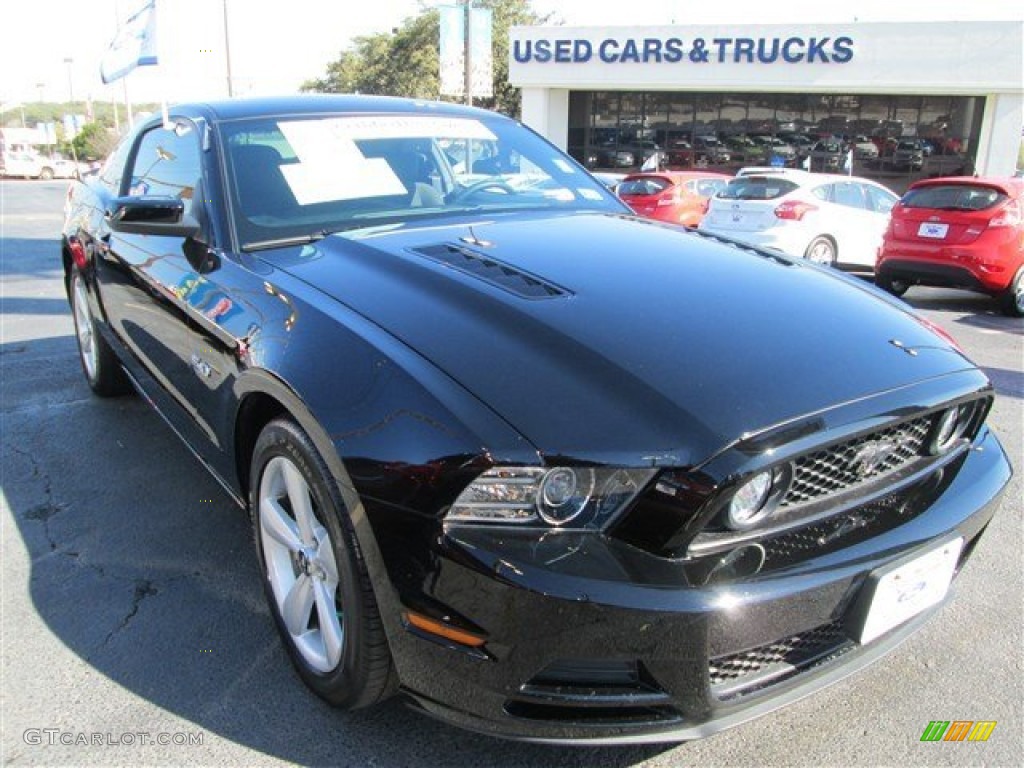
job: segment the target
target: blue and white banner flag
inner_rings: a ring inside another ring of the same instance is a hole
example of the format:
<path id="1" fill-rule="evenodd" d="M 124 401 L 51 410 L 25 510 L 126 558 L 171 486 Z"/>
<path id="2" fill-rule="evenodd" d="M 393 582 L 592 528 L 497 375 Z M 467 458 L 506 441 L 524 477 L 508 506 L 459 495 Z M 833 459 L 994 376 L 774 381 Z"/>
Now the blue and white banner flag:
<path id="1" fill-rule="evenodd" d="M 156 23 L 155 0 L 148 0 L 144 6 L 130 17 L 120 29 L 101 62 L 101 76 L 103 83 L 108 84 L 124 76 L 139 66 L 154 65 L 158 64 L 156 38 Z"/>

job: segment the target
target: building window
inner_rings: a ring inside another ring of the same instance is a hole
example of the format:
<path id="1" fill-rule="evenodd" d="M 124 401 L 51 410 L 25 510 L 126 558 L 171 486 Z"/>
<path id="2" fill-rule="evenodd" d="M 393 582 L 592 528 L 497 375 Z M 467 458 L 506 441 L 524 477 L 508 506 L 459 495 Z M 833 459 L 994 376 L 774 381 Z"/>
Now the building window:
<path id="1" fill-rule="evenodd" d="M 645 92 L 571 92 L 570 96 L 569 152 L 592 170 L 635 171 L 657 151 L 662 169 L 700 168 L 732 173 L 743 166 L 769 164 L 804 167 L 811 161 L 814 146 L 818 141 L 838 142 L 852 157 L 852 174 L 872 178 L 899 193 L 919 177 L 972 174 L 983 105 L 981 97 L 833 94 Z"/>

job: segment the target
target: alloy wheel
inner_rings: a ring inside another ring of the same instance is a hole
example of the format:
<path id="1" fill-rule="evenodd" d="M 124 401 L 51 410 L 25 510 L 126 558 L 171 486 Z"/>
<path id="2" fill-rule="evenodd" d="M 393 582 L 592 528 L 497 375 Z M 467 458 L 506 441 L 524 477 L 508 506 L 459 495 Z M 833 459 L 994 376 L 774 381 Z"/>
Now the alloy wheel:
<path id="1" fill-rule="evenodd" d="M 90 381 L 95 381 L 99 365 L 97 341 L 95 336 L 96 332 L 83 279 L 76 275 L 73 280 L 73 309 L 79 350 L 83 366 Z"/>
<path id="2" fill-rule="evenodd" d="M 336 668 L 340 662 L 344 643 L 343 614 L 338 587 L 339 577 L 330 534 L 317 517 L 315 500 L 307 482 L 297 465 L 286 457 L 276 456 L 267 463 L 259 487 L 259 530 L 269 582 L 281 617 L 295 647 L 308 665 L 317 672 L 326 673 Z"/>

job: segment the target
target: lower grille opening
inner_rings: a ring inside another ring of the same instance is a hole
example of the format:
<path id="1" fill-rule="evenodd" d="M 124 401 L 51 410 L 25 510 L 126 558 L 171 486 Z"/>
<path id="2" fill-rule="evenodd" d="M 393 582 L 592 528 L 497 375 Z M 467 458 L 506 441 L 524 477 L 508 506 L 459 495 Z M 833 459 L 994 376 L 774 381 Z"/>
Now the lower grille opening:
<path id="1" fill-rule="evenodd" d="M 646 707 L 621 707 L 579 708 L 545 705 L 519 701 L 509 701 L 504 708 L 508 716 L 531 720 L 556 722 L 564 724 L 599 725 L 620 725 L 679 722 L 683 719 L 675 708 L 667 707 L 650 708 Z"/>
<path id="2" fill-rule="evenodd" d="M 585 724 L 621 724 L 677 721 L 681 719 L 668 694 L 658 686 L 637 660 L 560 660 L 551 664 L 522 686 L 515 697 L 506 702 L 505 711 L 511 716 L 527 719 Z"/>
<path id="3" fill-rule="evenodd" d="M 774 642 L 749 650 L 712 659 L 709 663 L 709 676 L 712 693 L 719 700 L 728 700 L 760 689 L 788 678 L 800 672 L 830 661 L 855 647 L 855 642 L 850 639 L 839 622 L 832 622 L 799 634 L 791 635 Z"/>

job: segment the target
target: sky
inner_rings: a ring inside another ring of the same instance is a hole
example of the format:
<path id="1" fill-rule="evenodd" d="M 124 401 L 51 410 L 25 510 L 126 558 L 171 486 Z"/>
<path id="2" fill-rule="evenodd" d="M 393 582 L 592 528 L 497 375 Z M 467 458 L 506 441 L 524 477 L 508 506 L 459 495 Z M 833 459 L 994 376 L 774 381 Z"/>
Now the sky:
<path id="1" fill-rule="evenodd" d="M 327 65 L 358 36 L 390 31 L 423 7 L 450 4 L 451 0 L 277 0 L 157 0 L 159 66 L 138 68 L 123 80 L 104 86 L 99 77 L 100 60 L 117 31 L 117 24 L 141 6 L 144 0 L 7 0 L 3 16 L 3 41 L 0 45 L 0 105 L 9 110 L 21 103 L 74 100 L 167 101 L 219 98 L 227 95 L 224 13 L 226 3 L 234 95 L 269 95 L 295 92 L 303 81 L 323 75 Z M 1024 4 L 1007 0 L 858 0 L 848 3 L 824 3 L 820 0 L 767 3 L 762 0 L 732 0 L 728 3 L 709 3 L 704 0 L 650 0 L 629 4 L 591 0 L 532 0 L 535 12 L 572 26 L 609 26 L 699 23 L 748 23 L 767 20 L 774 23 L 943 20 L 1024 20 Z"/>

